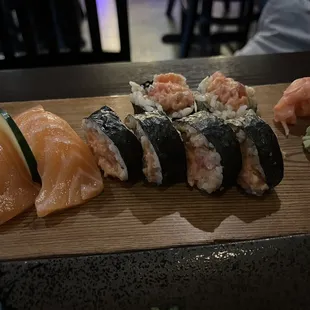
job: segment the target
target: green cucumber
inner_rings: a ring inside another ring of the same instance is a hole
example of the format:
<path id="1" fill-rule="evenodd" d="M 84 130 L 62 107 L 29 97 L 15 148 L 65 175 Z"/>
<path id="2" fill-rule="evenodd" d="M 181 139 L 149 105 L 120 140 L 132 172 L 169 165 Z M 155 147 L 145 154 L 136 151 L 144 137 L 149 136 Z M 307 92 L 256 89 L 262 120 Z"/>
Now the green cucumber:
<path id="1" fill-rule="evenodd" d="M 0 108 L 0 130 L 2 131 L 9 137 L 26 166 L 31 176 L 33 181 L 41 184 L 41 179 L 37 169 L 37 163 L 32 151 L 30 147 L 22 133 L 10 115 L 4 110 Z"/>

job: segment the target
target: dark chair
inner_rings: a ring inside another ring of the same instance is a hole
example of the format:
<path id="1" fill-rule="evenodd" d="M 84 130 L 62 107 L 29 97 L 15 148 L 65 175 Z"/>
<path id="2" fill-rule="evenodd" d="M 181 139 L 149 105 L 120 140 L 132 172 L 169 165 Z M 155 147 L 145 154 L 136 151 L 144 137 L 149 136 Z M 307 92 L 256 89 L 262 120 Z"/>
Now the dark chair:
<path id="1" fill-rule="evenodd" d="M 198 0 L 188 0 L 184 2 L 188 5 L 182 7 L 185 12 L 186 20 L 183 29 L 181 41 L 180 56 L 181 58 L 188 57 L 191 45 L 193 41 L 193 32 L 196 22 L 199 21 L 199 33 L 200 55 L 203 56 L 219 55 L 219 48 L 221 44 L 226 44 L 233 53 L 236 49 L 231 43 L 236 43 L 237 49 L 243 47 L 247 41 L 250 27 L 252 23 L 258 20 L 259 16 L 259 12 L 255 12 L 255 0 L 202 0 L 202 7 L 199 19 L 197 16 Z M 212 12 L 213 6 L 216 1 L 224 2 L 225 11 L 223 17 L 217 18 L 212 16 Z M 229 14 L 230 6 L 232 2 L 239 3 L 239 15 L 235 18 L 229 18 Z M 235 26 L 237 30 L 228 32 L 223 30 L 224 26 Z M 211 26 L 214 25 L 220 26 L 219 31 L 211 34 Z"/>
<path id="2" fill-rule="evenodd" d="M 166 14 L 170 19 L 172 16 L 172 11 L 175 4 L 175 0 L 168 0 L 167 11 L 166 9 Z"/>
<path id="3" fill-rule="evenodd" d="M 200 44 L 200 56 L 207 56 L 219 54 L 219 47 L 221 44 L 225 44 L 233 51 L 235 49 L 231 43 L 235 43 L 238 48 L 242 47 L 246 43 L 250 27 L 253 22 L 258 20 L 260 14 L 255 12 L 254 7 L 255 0 L 180 0 L 181 4 L 181 35 L 165 35 L 162 40 L 166 43 L 180 43 L 180 58 L 188 57 L 191 46 L 193 42 Z M 224 13 L 222 17 L 216 18 L 212 16 L 212 9 L 215 2 L 222 2 L 224 5 Z M 228 18 L 232 2 L 238 2 L 240 10 L 238 18 Z M 237 30 L 233 32 L 227 32 L 223 30 L 226 26 L 235 26 Z M 215 33 L 211 33 L 211 26 L 218 25 L 220 29 Z M 194 36 L 194 30 L 197 23 L 199 26 L 199 36 Z M 199 5 L 201 5 L 201 11 L 198 12 Z M 167 13 L 168 14 L 169 5 L 168 4 Z M 170 11 L 171 14 L 172 7 Z"/>
<path id="4" fill-rule="evenodd" d="M 226 0 L 226 9 L 223 17 L 219 18 L 212 17 L 212 8 L 214 1 L 207 3 L 207 1 L 203 2 L 201 17 L 199 24 L 199 30 L 201 41 L 202 54 L 207 55 L 218 55 L 220 52 L 220 45 L 225 44 L 230 49 L 232 53 L 241 48 L 246 44 L 248 37 L 251 24 L 259 19 L 259 14 L 255 13 L 254 10 L 255 0 Z M 229 5 L 233 2 L 239 3 L 239 13 L 237 18 L 228 18 Z M 215 25 L 219 26 L 219 30 L 211 34 L 211 25 Z M 225 26 L 234 26 L 236 30 L 234 31 L 229 31 L 225 30 Z M 231 44 L 235 42 L 235 46 Z"/>
<path id="5" fill-rule="evenodd" d="M 175 0 L 168 0 L 166 14 L 170 19 L 172 16 L 172 11 L 175 4 Z M 225 14 L 227 14 L 229 12 L 230 8 L 230 0 L 223 0 L 225 8 Z"/>
<path id="6" fill-rule="evenodd" d="M 0 0 L 0 47 L 4 55 L 4 59 L 0 61 L 0 69 L 11 68 L 19 68 L 84 64 L 121 61 L 130 61 L 130 46 L 128 24 L 127 0 L 116 0 L 116 4 L 121 48 L 119 52 L 106 52 L 102 50 L 101 45 L 100 31 L 97 12 L 96 0 L 85 0 L 86 11 L 86 16 L 84 16 L 77 0 L 13 0 Z M 83 42 L 80 27 L 81 19 L 87 16 L 88 21 L 92 47 L 91 51 L 82 51 Z M 14 21 L 12 15 L 12 9 L 16 12 L 18 23 L 18 27 Z M 22 35 L 22 45 L 19 39 Z"/>

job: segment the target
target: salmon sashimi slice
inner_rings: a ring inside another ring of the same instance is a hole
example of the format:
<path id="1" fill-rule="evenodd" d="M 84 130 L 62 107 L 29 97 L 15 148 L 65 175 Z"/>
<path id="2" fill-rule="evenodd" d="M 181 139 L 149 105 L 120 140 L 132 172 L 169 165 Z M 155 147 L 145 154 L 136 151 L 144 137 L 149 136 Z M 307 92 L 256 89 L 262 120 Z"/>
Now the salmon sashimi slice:
<path id="1" fill-rule="evenodd" d="M 282 125 L 285 131 L 286 136 L 290 135 L 289 134 L 289 129 L 287 124 L 295 124 L 297 120 L 297 115 L 302 117 L 306 116 L 310 116 L 310 77 L 306 77 L 295 80 L 289 86 L 284 92 L 282 98 L 278 102 L 274 108 L 274 118 L 275 122 L 281 122 Z"/>
<path id="2" fill-rule="evenodd" d="M 32 182 L 31 176 L 23 160 L 10 139 L 4 132 L 0 131 L 0 209 L 0 224 L 2 224 L 34 205 L 37 196 L 39 192 L 39 186 Z"/>
<path id="3" fill-rule="evenodd" d="M 165 112 L 171 113 L 185 109 L 194 105 L 194 97 L 189 87 L 186 83 L 186 79 L 182 75 L 173 73 L 167 73 L 163 74 L 155 75 L 154 78 L 152 87 L 150 87 L 148 94 L 149 98 L 154 101 L 160 104 Z"/>
<path id="4" fill-rule="evenodd" d="M 100 171 L 92 154 L 88 147 L 66 121 L 38 106 L 26 111 L 15 118 L 15 121 L 25 137 L 33 152 L 38 164 L 38 171 L 42 180 L 42 188 L 35 202 L 38 217 L 43 217 L 55 211 L 79 205 L 100 194 L 103 189 L 103 182 Z"/>

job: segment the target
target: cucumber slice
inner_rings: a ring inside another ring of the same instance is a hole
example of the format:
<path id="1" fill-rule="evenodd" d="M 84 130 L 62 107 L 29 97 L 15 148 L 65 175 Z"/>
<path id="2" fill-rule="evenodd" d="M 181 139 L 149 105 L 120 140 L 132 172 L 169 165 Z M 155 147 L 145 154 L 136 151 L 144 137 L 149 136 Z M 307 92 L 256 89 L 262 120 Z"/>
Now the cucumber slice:
<path id="1" fill-rule="evenodd" d="M 10 115 L 4 110 L 0 108 L 0 130 L 2 131 L 9 137 L 26 166 L 28 171 L 31 176 L 33 181 L 41 184 L 41 179 L 37 169 L 37 163 L 31 149 L 22 133 Z"/>

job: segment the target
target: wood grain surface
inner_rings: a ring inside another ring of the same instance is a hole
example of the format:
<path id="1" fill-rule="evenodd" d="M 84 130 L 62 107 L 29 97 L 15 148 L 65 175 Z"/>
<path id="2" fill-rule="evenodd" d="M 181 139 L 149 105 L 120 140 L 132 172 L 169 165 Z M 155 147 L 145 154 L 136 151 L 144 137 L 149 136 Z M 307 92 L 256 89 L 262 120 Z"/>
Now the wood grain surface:
<path id="1" fill-rule="evenodd" d="M 33 208 L 0 227 L 0 260 L 73 254 L 106 253 L 130 250 L 145 249 L 208 243 L 217 241 L 242 240 L 310 232 L 310 185 L 310 157 L 304 153 L 301 143 L 301 137 L 310 121 L 302 120 L 292 129 L 290 137 L 286 140 L 281 129 L 274 126 L 272 119 L 272 107 L 280 97 L 286 85 L 282 84 L 256 87 L 261 115 L 274 129 L 279 138 L 280 144 L 285 156 L 285 176 L 281 184 L 272 192 L 260 198 L 243 195 L 234 187 L 219 197 L 205 195 L 194 189 L 190 189 L 184 183 L 167 187 L 153 187 L 138 183 L 133 185 L 106 179 L 104 193 L 87 204 L 43 218 L 37 218 Z M 66 119 L 77 132 L 82 135 L 80 126 L 81 119 L 103 105 L 109 105 L 122 117 L 133 111 L 126 95 L 109 97 L 16 103 L 4 103 L 0 105 L 14 115 L 32 106 L 41 104 L 48 110 Z"/>
<path id="2" fill-rule="evenodd" d="M 310 71 L 310 52 L 252 56 L 199 58 L 142 63 L 119 63 L 62 67 L 12 70 L 0 70 L 0 83 L 1 87 L 0 102 L 71 98 L 75 98 L 127 94 L 129 90 L 128 81 L 143 82 L 151 79 L 154 74 L 165 72 L 174 72 L 184 74 L 191 87 L 197 87 L 198 83 L 207 75 L 219 70 L 225 74 L 247 85 L 257 85 L 281 83 L 288 83 L 299 77 L 308 76 Z"/>

